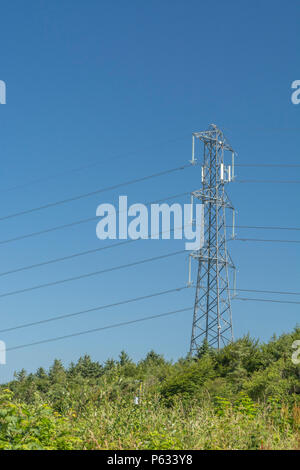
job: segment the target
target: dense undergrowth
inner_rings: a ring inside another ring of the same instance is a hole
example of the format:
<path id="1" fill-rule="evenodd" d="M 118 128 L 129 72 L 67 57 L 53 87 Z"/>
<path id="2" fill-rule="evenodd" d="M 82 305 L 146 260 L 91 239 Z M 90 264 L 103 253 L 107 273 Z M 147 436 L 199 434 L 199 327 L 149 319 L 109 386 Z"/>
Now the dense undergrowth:
<path id="1" fill-rule="evenodd" d="M 200 348 L 197 358 L 183 358 L 172 364 L 152 351 L 136 365 L 123 351 L 117 361 L 109 360 L 102 365 L 85 356 L 65 370 L 60 360 L 56 360 L 48 372 L 41 368 L 34 374 L 28 374 L 23 370 L 17 374 L 14 381 L 0 387 L 0 449 L 300 449 L 300 365 L 292 364 L 292 342 L 300 337 L 300 329 L 296 328 L 293 333 L 274 338 L 267 344 L 261 345 L 247 337 L 239 340 L 218 352 L 211 349 L 205 344 Z"/>

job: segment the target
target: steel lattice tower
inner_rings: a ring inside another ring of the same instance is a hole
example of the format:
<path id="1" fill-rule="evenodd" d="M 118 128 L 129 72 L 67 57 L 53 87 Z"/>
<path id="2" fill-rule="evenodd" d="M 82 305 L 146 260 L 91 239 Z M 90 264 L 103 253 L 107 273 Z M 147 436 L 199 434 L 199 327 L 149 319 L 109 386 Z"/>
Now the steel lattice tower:
<path id="1" fill-rule="evenodd" d="M 225 185 L 234 179 L 234 152 L 221 131 L 213 123 L 206 132 L 193 133 L 193 163 L 195 159 L 195 147 L 203 148 L 203 162 L 201 170 L 202 182 L 202 188 L 192 193 L 193 197 L 199 199 L 204 206 L 204 235 L 203 246 L 198 250 L 192 252 L 190 256 L 198 261 L 198 269 L 192 331 L 190 354 L 194 354 L 205 340 L 211 346 L 219 349 L 233 340 L 232 314 L 231 307 L 231 296 L 229 286 L 229 269 L 233 268 L 235 274 L 235 267 L 227 250 L 226 209 L 233 209 L 233 228 L 234 226 L 234 209 L 225 191 Z M 225 166 L 225 157 L 229 151 L 232 162 L 231 166 Z M 234 238 L 234 228 L 232 232 Z"/>

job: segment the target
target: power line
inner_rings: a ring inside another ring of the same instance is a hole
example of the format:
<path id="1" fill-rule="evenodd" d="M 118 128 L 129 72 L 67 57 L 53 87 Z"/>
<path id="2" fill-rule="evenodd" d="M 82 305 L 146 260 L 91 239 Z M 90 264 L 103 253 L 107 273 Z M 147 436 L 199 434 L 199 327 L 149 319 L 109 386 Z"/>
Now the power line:
<path id="1" fill-rule="evenodd" d="M 14 186 L 1 191 L 1 193 L 5 192 L 9 192 L 38 184 L 68 174 L 76 173 L 76 172 L 95 167 L 96 166 L 103 166 L 105 162 L 98 162 L 94 161 L 87 165 L 85 165 L 62 172 L 57 173 L 47 176 L 35 179 L 26 183 Z M 235 163 L 235 167 L 262 167 L 295 168 L 299 168 L 300 166 L 299 164 L 249 164 L 241 164 Z M 112 157 L 113 161 L 121 158 L 131 154 L 138 153 L 136 152 L 129 152 L 125 154 L 120 154 L 116 156 Z M 176 141 L 184 139 L 183 138 L 178 139 L 173 139 L 169 141 L 164 141 L 162 144 Z"/>
<path id="2" fill-rule="evenodd" d="M 277 167 L 282 168 L 299 168 L 300 166 L 300 164 L 258 164 L 254 163 L 250 164 L 236 164 L 235 162 L 235 166 L 240 167 Z"/>
<path id="3" fill-rule="evenodd" d="M 145 317 L 139 319 L 118 323 L 104 327 L 102 327 L 81 331 L 79 332 L 47 339 L 15 346 L 14 347 L 6 348 L 6 351 L 10 351 L 47 343 L 61 340 L 69 338 L 83 335 L 103 330 L 110 329 L 140 322 L 161 317 L 191 310 L 191 307 L 187 307 L 182 309 L 151 316 Z M 251 301 L 274 302 L 279 303 L 300 304 L 300 302 L 278 301 L 270 299 L 260 299 L 240 298 L 236 298 L 236 300 Z"/>
<path id="4" fill-rule="evenodd" d="M 139 265 L 158 260 L 163 259 L 174 256 L 180 254 L 186 253 L 186 250 L 181 250 L 164 255 L 148 258 L 135 262 L 117 266 L 98 271 L 87 273 L 77 276 L 47 283 L 38 285 L 23 289 L 13 291 L 0 294 L 0 298 L 6 297 L 39 289 L 57 285 L 94 276 L 106 273 Z"/>
<path id="5" fill-rule="evenodd" d="M 48 233 L 58 230 L 68 228 L 85 223 L 99 220 L 99 217 L 92 217 L 81 219 L 71 222 L 67 224 L 58 225 L 50 228 L 39 231 L 33 232 L 16 237 L 4 240 L 0 240 L 0 245 L 9 243 L 32 237 L 37 236 Z M 149 205 L 154 204 L 184 196 L 190 195 L 190 192 L 187 192 L 173 195 L 157 200 L 146 203 L 144 205 Z M 120 211 L 116 211 L 116 214 L 121 212 Z"/>
<path id="6" fill-rule="evenodd" d="M 0 221 L 1 221 L 17 217 L 22 215 L 26 215 L 34 212 L 46 209 L 60 205 L 78 200 L 108 191 L 116 189 L 120 187 L 127 186 L 158 177 L 173 173 L 177 171 L 186 169 L 186 168 L 194 166 L 190 163 L 183 166 L 172 168 L 164 171 L 131 180 L 114 185 L 102 188 L 91 192 L 85 193 L 65 199 L 45 204 L 40 206 L 4 216 L 0 217 Z"/>
<path id="7" fill-rule="evenodd" d="M 232 241 L 255 242 L 264 242 L 283 243 L 300 243 L 300 240 L 294 240 L 276 239 L 265 239 L 247 238 L 233 238 Z"/>
<path id="8" fill-rule="evenodd" d="M 148 299 L 181 291 L 189 288 L 189 286 L 183 286 L 171 289 L 157 292 L 146 295 L 128 299 L 109 304 L 107 304 L 67 314 L 61 314 L 57 316 L 50 317 L 46 319 L 28 323 L 26 323 L 13 327 L 2 329 L 1 328 L 0 333 L 4 333 L 16 330 L 43 324 L 64 319 L 73 317 L 98 311 L 115 307 L 132 303 L 143 300 L 148 300 Z"/>
<path id="9" fill-rule="evenodd" d="M 76 252 L 69 255 L 57 258 L 52 259 L 42 262 L 24 266 L 11 270 L 4 272 L 0 272 L 0 277 L 40 267 L 47 265 L 52 264 L 76 258 L 76 257 L 85 256 L 94 253 L 109 249 L 115 248 L 142 240 L 142 237 L 137 239 L 131 239 L 120 242 L 115 243 L 97 248 L 79 252 Z M 193 223 L 188 223 L 176 228 L 170 228 L 169 230 L 161 231 L 154 235 L 160 236 L 164 233 L 170 233 L 183 228 L 189 225 L 193 225 Z"/>
<path id="10" fill-rule="evenodd" d="M 252 128 L 247 125 L 248 126 L 238 126 L 243 129 L 243 132 L 257 132 L 260 134 L 268 133 L 273 132 L 295 132 L 299 133 L 300 129 L 300 127 L 298 128 L 284 128 L 280 127 L 276 128 L 256 127 L 252 127 Z M 232 128 L 227 127 L 223 128 L 227 131 L 228 131 L 232 132 Z M 234 124 L 234 128 L 236 129 L 236 127 Z"/>
<path id="11" fill-rule="evenodd" d="M 152 319 L 160 318 L 166 316 L 171 315 L 182 312 L 185 312 L 191 309 L 191 307 L 187 307 L 185 308 L 168 312 L 156 315 L 149 316 L 134 320 L 118 323 L 102 327 L 86 330 L 71 334 L 52 338 L 47 339 L 25 344 L 12 347 L 6 349 L 6 351 L 10 351 L 19 349 L 31 346 L 38 345 L 70 338 L 104 330 L 110 329 L 140 322 Z"/>
<path id="12" fill-rule="evenodd" d="M 81 219 L 65 224 L 59 225 L 42 230 L 33 232 L 16 237 L 8 239 L 0 240 L 0 245 L 6 244 L 17 241 L 49 233 L 55 231 L 71 227 L 85 223 L 98 221 L 99 217 L 92 217 Z M 260 229 L 279 230 L 283 230 L 300 231 L 300 227 L 291 227 L 269 226 L 261 226 L 239 225 L 235 225 L 235 228 L 248 229 Z M 185 196 L 190 195 L 190 192 L 180 193 L 181 194 L 174 195 L 158 200 L 146 203 L 144 204 L 147 205 L 153 204 Z M 232 225 L 227 225 L 227 227 L 232 228 Z M 115 212 L 118 213 L 119 211 Z"/>
<path id="13" fill-rule="evenodd" d="M 299 184 L 300 182 L 300 180 L 263 180 L 249 179 L 245 179 L 243 180 L 236 180 L 233 182 L 238 183 L 275 183 L 292 184 Z"/>
<path id="14" fill-rule="evenodd" d="M 285 301 L 270 299 L 265 299 L 249 298 L 235 297 L 235 300 L 248 301 L 268 302 L 276 303 L 289 304 L 300 304 L 300 302 L 294 301 Z"/>
<path id="15" fill-rule="evenodd" d="M 12 187 L 3 190 L 0 192 L 9 192 L 15 190 L 20 189 L 47 181 L 65 175 L 70 174 L 97 166 L 101 166 L 105 165 L 105 162 L 93 161 L 86 165 L 83 165 L 73 168 L 57 173 L 43 177 Z M 237 164 L 234 166 L 244 167 L 257 166 L 276 167 L 299 167 L 300 165 L 294 164 L 255 164 Z M 180 138 L 170 139 L 153 144 L 145 146 L 143 146 L 143 149 L 149 149 L 154 148 L 158 145 L 170 143 L 185 139 L 185 138 L 190 135 L 189 133 Z M 140 152 L 140 150 L 135 150 L 127 152 L 110 157 L 108 157 L 114 161 L 132 154 L 136 154 Z M 294 131 L 298 132 L 299 129 L 275 129 L 272 131 Z"/>
<path id="16" fill-rule="evenodd" d="M 236 288 L 230 290 L 235 291 L 245 292 L 264 293 L 279 294 L 286 295 L 300 295 L 300 292 L 283 291 L 273 290 L 261 290 L 249 289 L 245 289 Z"/>
<path id="17" fill-rule="evenodd" d="M 140 153 L 140 151 L 132 151 L 128 152 L 109 157 L 106 157 L 106 161 L 104 162 L 95 161 L 88 164 L 84 165 L 61 172 L 36 179 L 23 184 L 8 188 L 0 192 L 8 192 L 37 184 L 46 181 L 68 174 L 70 174 L 87 169 L 97 166 L 103 166 L 107 163 L 107 158 L 111 159 L 114 162 L 119 159 L 127 156 L 133 154 Z M 171 143 L 174 142 L 185 139 L 186 136 L 191 134 L 187 134 L 182 137 L 178 137 L 174 139 L 169 139 L 149 145 L 143 146 L 143 149 L 149 149 L 154 148 L 158 145 Z"/>
<path id="18" fill-rule="evenodd" d="M 274 226 L 258 226 L 240 225 L 235 225 L 235 228 L 248 229 L 258 229 L 277 230 L 283 230 L 300 231 L 300 227 L 292 227 Z M 231 225 L 227 225 L 227 227 L 234 227 Z"/>
<path id="19" fill-rule="evenodd" d="M 157 292 L 143 296 L 132 298 L 117 302 L 103 305 L 92 308 L 79 311 L 67 314 L 63 314 L 56 316 L 50 317 L 46 319 L 28 323 L 21 324 L 14 327 L 5 328 L 0 330 L 0 333 L 5 333 L 16 330 L 39 325 L 68 318 L 70 318 L 84 314 L 90 313 L 127 304 L 160 296 L 181 291 L 192 287 L 194 286 L 183 286 L 181 287 Z M 232 291 L 246 292 L 265 293 L 279 294 L 290 295 L 300 295 L 300 292 L 277 291 L 248 289 L 229 289 Z M 235 298 L 239 300 L 243 298 Z"/>
<path id="20" fill-rule="evenodd" d="M 132 239 L 93 249 L 83 251 L 74 253 L 61 257 L 52 259 L 38 263 L 22 266 L 18 268 L 4 272 L 0 272 L 0 277 L 13 274 L 27 270 L 33 269 L 44 266 L 76 258 L 76 257 L 85 256 L 93 253 L 100 252 L 104 250 L 116 248 L 125 245 L 139 241 L 141 238 L 137 239 Z M 300 243 L 300 241 L 296 240 L 278 240 L 256 239 L 235 238 L 229 240 L 234 242 L 234 240 L 246 242 L 248 241 L 263 242 L 271 242 L 294 243 Z M 172 232 L 181 228 L 188 224 L 183 225 L 183 226 L 168 230 L 167 232 Z M 160 231 L 157 235 L 161 235 L 164 231 Z"/>
<path id="21" fill-rule="evenodd" d="M 51 259 L 47 261 L 42 262 L 30 265 L 26 265 L 12 270 L 0 273 L 0 277 L 36 268 L 68 260 L 73 259 L 77 257 L 83 256 L 102 251 L 107 249 L 111 249 L 116 248 L 120 246 L 135 242 L 142 239 L 130 239 L 125 241 L 116 243 L 102 247 L 97 248 L 84 251 L 75 253 L 62 257 Z"/>

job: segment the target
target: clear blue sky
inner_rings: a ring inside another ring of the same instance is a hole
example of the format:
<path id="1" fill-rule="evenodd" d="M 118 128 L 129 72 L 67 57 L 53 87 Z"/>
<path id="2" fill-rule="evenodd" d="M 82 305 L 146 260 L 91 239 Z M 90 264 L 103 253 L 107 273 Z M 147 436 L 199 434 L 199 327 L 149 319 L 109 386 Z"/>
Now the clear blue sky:
<path id="1" fill-rule="evenodd" d="M 7 105 L 0 105 L 1 216 L 187 163 L 191 156 L 191 132 L 206 129 L 212 121 L 222 128 L 239 155 L 239 163 L 299 163 L 300 106 L 292 105 L 290 87 L 293 80 L 299 79 L 299 22 L 300 6 L 298 1 L 220 1 L 214 2 L 167 0 L 160 1 L 38 0 L 16 1 L 1 3 L 1 56 L 0 79 L 7 83 Z M 183 285 L 187 282 L 187 257 L 179 257 L 101 276 L 0 299 L 1 328 L 75 311 Z M 7 353 L 7 366 L 0 366 L 1 382 L 11 378 L 14 370 L 48 367 L 56 356 L 68 364 L 86 352 L 99 361 L 116 356 L 123 348 L 137 361 L 152 348 L 170 359 L 185 355 L 189 346 L 192 311 L 171 317 Z M 238 286 L 244 288 L 299 291 L 299 245 L 231 242 L 231 254 L 238 268 Z M 126 248 L 120 248 L 1 278 L 0 293 L 133 261 L 183 248 L 182 241 L 145 241 Z M 237 209 L 239 224 L 299 226 L 299 184 L 234 184 L 228 190 Z M 8 347 L 188 306 L 193 304 L 193 290 L 188 292 L 0 335 Z M 1 246 L 1 272 L 79 251 L 95 248 L 104 243 L 96 239 L 94 222 Z M 299 306 L 235 301 L 233 305 L 234 330 L 236 338 L 248 332 L 264 342 L 273 334 L 291 330 L 299 320 Z M 119 192 L 109 192 L 51 209 L 1 222 L 1 240 L 82 218 L 94 216 L 97 205 L 103 202 L 116 202 Z M 149 201 L 198 188 L 200 184 L 199 168 L 121 189 L 134 202 Z M 239 168 L 238 178 L 275 179 L 300 179 L 298 169 Z M 298 232 L 238 230 L 238 237 L 299 239 Z M 95 162 L 96 166 L 72 173 L 68 171 Z M 41 178 L 42 182 L 11 189 Z M 283 298 L 269 294 L 266 298 Z M 290 295 L 287 300 L 300 300 Z"/>

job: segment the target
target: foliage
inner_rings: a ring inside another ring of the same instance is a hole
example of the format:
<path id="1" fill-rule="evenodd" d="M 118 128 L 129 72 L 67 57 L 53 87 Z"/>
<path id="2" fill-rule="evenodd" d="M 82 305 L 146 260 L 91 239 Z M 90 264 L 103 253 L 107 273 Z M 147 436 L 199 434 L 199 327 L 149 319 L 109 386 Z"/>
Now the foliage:
<path id="1" fill-rule="evenodd" d="M 300 329 L 296 328 L 292 333 L 272 338 L 268 344 L 260 344 L 247 336 L 217 351 L 204 342 L 194 357 L 181 358 L 175 363 L 167 361 L 161 356 L 151 350 L 144 359 L 135 364 L 123 350 L 117 360 L 109 359 L 103 364 L 94 361 L 86 355 L 66 368 L 57 358 L 48 371 L 40 367 L 36 373 L 27 374 L 25 370 L 16 373 L 13 381 L 0 387 L 0 449 L 300 449 L 300 367 L 291 362 L 292 342 L 300 337 Z"/>
<path id="2" fill-rule="evenodd" d="M 4 450 L 15 449 L 24 450 L 55 449 L 67 450 L 81 446 L 81 439 L 79 438 L 77 430 L 68 419 L 62 417 L 49 406 L 46 404 L 36 403 L 34 407 L 23 403 L 16 403 L 12 402 L 13 394 L 10 390 L 4 390 L 0 395 L 0 449 Z"/>

